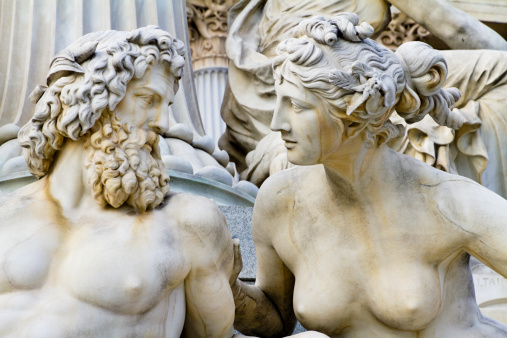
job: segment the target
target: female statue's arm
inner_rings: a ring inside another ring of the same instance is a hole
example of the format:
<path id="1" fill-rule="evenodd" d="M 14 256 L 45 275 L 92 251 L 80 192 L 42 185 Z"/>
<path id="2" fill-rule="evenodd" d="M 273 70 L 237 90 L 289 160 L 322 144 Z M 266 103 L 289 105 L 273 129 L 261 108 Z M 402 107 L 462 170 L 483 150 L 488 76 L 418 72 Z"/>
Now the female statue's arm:
<path id="1" fill-rule="evenodd" d="M 389 0 L 389 2 L 415 21 L 424 27 L 447 44 L 451 49 L 492 49 L 507 50 L 507 41 L 494 31 L 470 15 L 454 7 L 445 0 Z"/>
<path id="2" fill-rule="evenodd" d="M 463 248 L 470 254 L 502 275 L 507 278 L 507 200 L 478 184 L 471 181 L 460 180 L 448 182 L 442 185 L 441 195 L 437 198 L 439 211 L 453 231 L 456 246 Z"/>
<path id="3" fill-rule="evenodd" d="M 290 335 L 294 329 L 296 321 L 293 309 L 294 276 L 280 258 L 272 244 L 272 240 L 281 219 L 280 214 L 280 204 L 265 191 L 266 189 L 261 189 L 257 197 L 254 210 L 252 227 L 257 259 L 257 273 L 255 285 L 249 285 L 237 279 L 232 285 L 232 289 L 236 308 L 234 326 L 239 331 L 245 334 L 266 337 L 277 337 Z M 239 250 L 235 249 L 235 255 L 239 255 Z"/>

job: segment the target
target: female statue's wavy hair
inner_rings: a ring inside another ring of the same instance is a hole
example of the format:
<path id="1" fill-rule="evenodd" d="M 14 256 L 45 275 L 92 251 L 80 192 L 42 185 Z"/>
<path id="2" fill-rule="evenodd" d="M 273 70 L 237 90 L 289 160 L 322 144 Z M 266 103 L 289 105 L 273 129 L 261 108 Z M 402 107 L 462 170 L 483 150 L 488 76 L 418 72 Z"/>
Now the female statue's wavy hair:
<path id="1" fill-rule="evenodd" d="M 31 95 L 32 102 L 37 103 L 34 116 L 20 131 L 18 137 L 22 146 L 29 170 L 37 177 L 42 177 L 48 173 L 55 152 L 61 148 L 65 138 L 78 140 L 86 135 L 105 111 L 112 112 L 125 95 L 127 85 L 132 78 L 141 78 L 149 66 L 161 62 L 167 63 L 170 71 L 175 77 L 175 93 L 178 88 L 178 82 L 182 75 L 184 63 L 184 46 L 182 42 L 172 37 L 166 32 L 155 26 L 148 26 L 131 32 L 109 31 L 87 34 L 56 55 L 51 64 L 47 82 L 48 88 L 39 85 Z"/>
<path id="2" fill-rule="evenodd" d="M 403 132 L 402 125 L 394 125 L 388 120 L 394 109 L 409 123 L 420 121 L 426 114 L 430 114 L 437 123 L 457 129 L 463 122 L 462 116 L 449 110 L 461 95 L 456 88 L 442 89 L 441 86 L 447 75 L 447 65 L 444 58 L 436 51 L 426 44 L 419 42 L 405 43 L 394 53 L 369 38 L 374 29 L 367 23 L 359 23 L 358 15 L 350 13 L 339 13 L 327 21 L 322 17 L 316 17 L 302 21 L 295 29 L 295 37 L 282 42 L 277 49 L 279 56 L 275 59 L 273 67 L 275 80 L 281 82 L 285 78 L 292 78 L 299 82 L 302 86 L 321 98 L 333 120 L 344 129 L 344 124 L 355 127 L 348 130 L 356 133 L 365 129 L 367 141 L 370 146 L 378 142 L 383 143 Z"/>

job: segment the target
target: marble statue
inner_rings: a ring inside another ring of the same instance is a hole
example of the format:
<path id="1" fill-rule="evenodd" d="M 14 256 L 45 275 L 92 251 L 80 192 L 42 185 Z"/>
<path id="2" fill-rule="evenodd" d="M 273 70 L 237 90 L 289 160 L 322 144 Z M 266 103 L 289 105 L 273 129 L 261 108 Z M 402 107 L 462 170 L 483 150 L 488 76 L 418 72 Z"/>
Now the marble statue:
<path id="1" fill-rule="evenodd" d="M 492 49 L 507 50 L 507 42 L 499 35 L 469 15 L 453 7 L 444 0 L 419 1 L 407 0 L 337 0 L 333 1 L 311 0 L 294 2 L 283 0 L 243 0 L 231 10 L 229 21 L 230 28 L 227 44 L 227 53 L 229 57 L 229 83 L 222 107 L 222 116 L 228 126 L 218 145 L 228 151 L 242 173 L 242 177 L 259 186 L 269 175 L 291 166 L 286 156 L 282 141 L 278 133 L 272 133 L 269 127 L 273 114 L 276 98 L 271 67 L 276 54 L 275 49 L 280 42 L 291 36 L 294 28 L 302 19 L 317 15 L 328 17 L 339 12 L 357 12 L 361 22 L 369 22 L 374 28 L 373 36 L 379 35 L 390 20 L 389 7 L 391 3 L 455 49 Z M 449 79 L 444 83 L 444 87 L 458 87 L 464 95 L 455 105 L 466 119 L 463 127 L 454 134 L 450 129 L 436 125 L 429 118 L 409 128 L 405 140 L 391 146 L 396 150 L 431 163 L 436 167 L 471 178 L 507 198 L 507 184 L 503 170 L 507 163 L 507 156 L 501 146 L 506 141 L 504 105 L 502 100 L 507 86 L 505 67 L 507 52 L 463 51 L 445 51 L 449 69 Z"/>
<path id="2" fill-rule="evenodd" d="M 271 337 L 290 333 L 297 319 L 304 327 L 335 337 L 507 337 L 507 326 L 481 315 L 475 300 L 468 258 L 472 255 L 507 277 L 507 200 L 465 177 L 449 174 L 389 148 L 386 144 L 404 134 L 404 127 L 388 120 L 394 110 L 409 124 L 428 116 L 440 125 L 458 129 L 466 121 L 460 114 L 449 109 L 461 96 L 456 88 L 442 89 L 448 68 L 443 56 L 424 43 L 412 42 L 403 45 L 394 53 L 370 39 L 373 28 L 350 13 L 340 13 L 327 20 L 320 16 L 303 20 L 294 31 L 294 36 L 280 43 L 274 63 L 276 102 L 271 128 L 281 133 L 289 161 L 297 166 L 269 177 L 261 187 L 255 204 L 252 229 L 257 255 L 258 268 L 256 285 L 248 285 L 238 280 L 232 285 L 236 308 L 235 328 L 243 333 Z M 236 242 L 235 257 L 237 271 L 240 261 Z"/>
<path id="3" fill-rule="evenodd" d="M 68 337 L 72 336 L 137 337 L 233 337 L 234 304 L 229 282 L 233 265 L 233 245 L 223 216 L 214 202 L 205 198 L 183 193 L 175 194 L 169 190 L 169 179 L 160 155 L 159 136 L 169 129 L 169 110 L 177 91 L 184 61 L 184 44 L 154 25 L 128 32 L 104 31 L 87 34 L 57 54 L 51 64 L 46 86 L 39 86 L 30 96 L 37 104 L 33 118 L 20 130 L 19 137 L 29 169 L 39 180 L 10 194 L 0 196 L 0 337 Z"/>
<path id="4" fill-rule="evenodd" d="M 9 193 L 36 180 L 27 168 L 17 136 L 20 128 L 32 118 L 33 106 L 30 94 L 35 86 L 46 81 L 47 67 L 55 55 L 82 36 L 92 32 L 112 30 L 129 31 L 150 25 L 156 25 L 182 41 L 189 41 L 185 1 L 178 0 L 150 1 L 137 2 L 120 0 L 96 1 L 70 1 L 46 0 L 37 2 L 23 1 L 4 1 L 0 6 L 0 44 L 3 48 L 0 54 L 0 194 Z M 169 130 L 163 134 L 159 143 L 161 159 L 171 176 L 171 192 L 189 192 L 211 198 L 219 205 L 253 205 L 257 188 L 248 182 L 238 180 L 238 175 L 226 152 L 219 150 L 214 140 L 206 135 L 202 119 L 204 111 L 200 111 L 194 84 L 191 57 L 186 57 L 182 77 L 179 81 L 179 88 L 169 109 Z"/>

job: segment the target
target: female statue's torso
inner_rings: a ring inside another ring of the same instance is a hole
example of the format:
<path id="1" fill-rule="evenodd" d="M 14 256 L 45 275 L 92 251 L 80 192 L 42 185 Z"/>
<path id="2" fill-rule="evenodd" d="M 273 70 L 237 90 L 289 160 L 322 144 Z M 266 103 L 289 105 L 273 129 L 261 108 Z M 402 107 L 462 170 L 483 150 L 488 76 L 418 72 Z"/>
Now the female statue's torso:
<path id="1" fill-rule="evenodd" d="M 507 237 L 506 200 L 467 178 L 447 174 L 417 160 L 389 149 L 385 142 L 398 139 L 404 130 L 388 120 L 394 110 L 410 124 L 428 115 L 440 125 L 455 129 L 463 126 L 464 118 L 450 108 L 461 96 L 456 88 L 442 89 L 448 70 L 443 56 L 424 43 L 414 42 L 401 45 L 395 54 L 367 38 L 375 30 L 353 13 L 339 13 L 329 20 L 319 17 L 303 20 L 294 31 L 294 38 L 285 40 L 278 46 L 273 68 L 276 102 L 270 129 L 280 133 L 286 149 L 286 160 L 300 167 L 280 172 L 267 179 L 259 190 L 254 210 L 252 232 L 256 248 L 258 266 L 256 285 L 251 287 L 237 280 L 234 285 L 236 309 L 235 325 L 241 332 L 270 336 L 282 336 L 289 333 L 296 318 L 308 329 L 339 337 L 507 337 L 507 327 L 482 316 L 476 304 L 468 261 L 471 254 L 505 276 L 507 272 L 505 244 Z M 252 326 L 249 311 L 266 318 L 262 326 Z"/>
<path id="2" fill-rule="evenodd" d="M 468 257 L 458 245 L 461 234 L 447 217 L 445 197 L 448 190 L 455 184 L 474 185 L 471 181 L 443 173 L 405 156 L 390 151 L 385 172 L 374 174 L 359 187 L 352 187 L 329 174 L 322 165 L 295 168 L 274 176 L 270 183 L 277 190 L 269 189 L 275 194 L 278 207 L 288 211 L 282 217 L 272 235 L 274 248 L 284 263 L 295 276 L 294 297 L 294 310 L 297 318 L 306 328 L 332 335 L 363 337 L 375 335 L 412 337 L 421 336 L 460 336 L 471 333 L 466 327 L 475 325 L 474 334 L 507 334 L 494 326 L 479 323 L 479 315 L 464 318 L 454 327 L 445 326 L 446 334 L 439 330 L 439 322 L 457 318 L 467 312 L 451 306 L 457 301 L 470 301 L 467 306 L 477 310 L 468 268 Z M 454 293 L 447 292 L 446 283 Z"/>

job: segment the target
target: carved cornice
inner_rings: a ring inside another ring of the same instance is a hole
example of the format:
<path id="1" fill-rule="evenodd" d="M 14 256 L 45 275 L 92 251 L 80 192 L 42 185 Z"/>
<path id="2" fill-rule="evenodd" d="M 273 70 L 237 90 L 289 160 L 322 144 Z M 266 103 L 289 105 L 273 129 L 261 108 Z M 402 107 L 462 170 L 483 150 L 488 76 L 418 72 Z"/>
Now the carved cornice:
<path id="1" fill-rule="evenodd" d="M 385 31 L 380 34 L 376 41 L 383 44 L 385 46 L 394 51 L 403 43 L 411 41 L 421 41 L 426 42 L 430 36 L 430 32 L 402 13 L 393 13 L 392 19 Z"/>
<path id="2" fill-rule="evenodd" d="M 206 67 L 213 67 L 220 66 L 227 67 L 227 58 L 225 50 L 225 40 L 227 36 L 227 16 L 228 10 L 239 0 L 189 0 L 187 3 L 187 14 L 190 39 L 190 46 L 192 57 L 192 61 L 194 70 Z"/>

